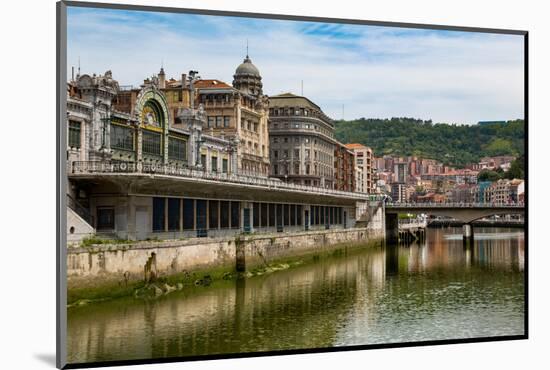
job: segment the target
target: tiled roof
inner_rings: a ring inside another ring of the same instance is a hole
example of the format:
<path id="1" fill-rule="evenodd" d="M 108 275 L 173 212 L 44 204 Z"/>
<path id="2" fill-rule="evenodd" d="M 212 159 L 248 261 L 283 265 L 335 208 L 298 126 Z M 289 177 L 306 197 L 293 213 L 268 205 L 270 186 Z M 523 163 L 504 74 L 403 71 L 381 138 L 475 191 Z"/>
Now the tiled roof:
<path id="1" fill-rule="evenodd" d="M 203 89 L 212 88 L 217 88 L 215 89 L 224 88 L 231 88 L 233 87 L 224 82 L 219 80 L 213 79 L 206 79 L 204 80 L 199 80 L 195 82 L 194 83 L 194 87 Z"/>
<path id="2" fill-rule="evenodd" d="M 358 143 L 350 143 L 346 144 L 343 144 L 349 149 L 360 149 L 365 148 L 367 147 L 363 145 Z"/>

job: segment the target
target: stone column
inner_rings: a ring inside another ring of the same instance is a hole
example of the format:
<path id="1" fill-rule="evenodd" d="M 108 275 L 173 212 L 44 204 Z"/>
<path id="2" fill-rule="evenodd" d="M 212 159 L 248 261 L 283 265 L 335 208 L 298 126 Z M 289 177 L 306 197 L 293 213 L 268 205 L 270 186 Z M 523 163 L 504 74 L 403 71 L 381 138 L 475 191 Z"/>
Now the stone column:
<path id="1" fill-rule="evenodd" d="M 473 226 L 470 224 L 464 224 L 463 227 L 463 243 L 473 245 L 474 239 L 474 235 Z"/>
<path id="2" fill-rule="evenodd" d="M 385 215 L 386 237 L 386 242 L 389 244 L 394 244 L 398 242 L 399 234 L 398 218 L 398 214 L 387 214 Z"/>
<path id="3" fill-rule="evenodd" d="M 127 216 L 127 238 L 130 240 L 137 240 L 136 219 L 136 208 L 135 204 L 136 200 L 136 197 L 132 195 L 128 195 L 126 200 Z"/>

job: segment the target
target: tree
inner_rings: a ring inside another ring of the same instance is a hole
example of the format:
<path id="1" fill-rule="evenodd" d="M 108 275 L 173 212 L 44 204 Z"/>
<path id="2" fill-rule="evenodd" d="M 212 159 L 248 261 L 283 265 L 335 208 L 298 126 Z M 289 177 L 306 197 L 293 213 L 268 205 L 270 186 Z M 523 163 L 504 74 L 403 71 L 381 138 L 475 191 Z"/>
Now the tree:
<path id="1" fill-rule="evenodd" d="M 496 181 L 502 178 L 500 174 L 496 171 L 490 170 L 485 169 L 485 170 L 480 171 L 478 175 L 478 182 L 481 181 Z"/>
<path id="2" fill-rule="evenodd" d="M 524 178 L 524 156 L 521 156 L 513 161 L 510 168 L 505 174 L 505 178 L 510 179 L 515 179 L 513 178 L 522 179 Z"/>
<path id="3" fill-rule="evenodd" d="M 373 148 L 375 155 L 380 156 L 387 154 L 398 156 L 406 156 L 413 155 L 423 158 L 437 160 L 447 165 L 462 167 L 470 163 L 477 163 L 481 157 L 504 154 L 518 156 L 523 154 L 525 138 L 525 125 L 523 120 L 519 120 L 481 125 L 461 125 L 431 122 L 412 118 L 395 117 L 390 119 L 362 119 L 346 121 L 335 121 L 335 135 L 338 140 L 345 143 L 354 142 L 360 143 Z"/>

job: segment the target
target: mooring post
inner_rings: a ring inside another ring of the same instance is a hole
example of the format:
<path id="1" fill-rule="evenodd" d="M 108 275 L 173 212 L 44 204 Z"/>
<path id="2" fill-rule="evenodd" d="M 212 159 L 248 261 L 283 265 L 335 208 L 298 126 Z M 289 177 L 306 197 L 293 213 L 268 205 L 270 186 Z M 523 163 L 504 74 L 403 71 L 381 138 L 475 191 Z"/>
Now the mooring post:
<path id="1" fill-rule="evenodd" d="M 236 271 L 239 272 L 245 272 L 246 270 L 246 258 L 245 245 L 245 241 L 243 240 L 239 237 L 238 236 L 235 240 L 235 247 L 236 267 Z"/>

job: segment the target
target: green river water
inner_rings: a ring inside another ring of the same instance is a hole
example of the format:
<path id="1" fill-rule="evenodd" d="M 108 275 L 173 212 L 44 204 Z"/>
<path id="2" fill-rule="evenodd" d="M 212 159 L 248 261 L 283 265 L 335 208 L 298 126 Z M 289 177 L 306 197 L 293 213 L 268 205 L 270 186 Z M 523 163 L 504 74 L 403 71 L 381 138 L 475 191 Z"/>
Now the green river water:
<path id="1" fill-rule="evenodd" d="M 490 228 L 474 230 L 476 238 L 473 246 L 464 248 L 460 228 L 428 229 L 425 242 L 408 246 L 371 247 L 351 254 L 326 258 L 286 270 L 236 281 L 223 281 L 208 287 L 198 287 L 192 292 L 175 292 L 154 300 L 125 298 L 68 309 L 68 363 L 142 359 L 341 346 L 495 336 L 524 335 L 524 233 L 521 229 Z"/>

